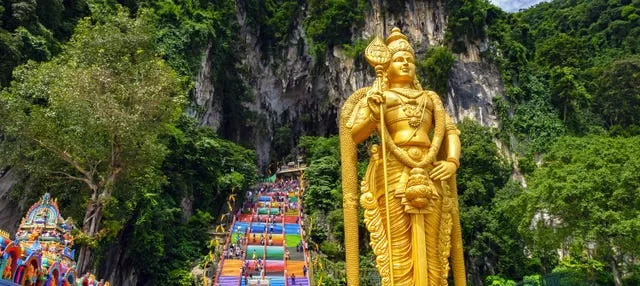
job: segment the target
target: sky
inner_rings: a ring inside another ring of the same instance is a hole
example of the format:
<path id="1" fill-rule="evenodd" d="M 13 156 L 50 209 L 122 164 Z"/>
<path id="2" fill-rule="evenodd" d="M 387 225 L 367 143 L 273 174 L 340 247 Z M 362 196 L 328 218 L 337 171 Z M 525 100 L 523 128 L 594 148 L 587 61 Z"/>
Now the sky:
<path id="1" fill-rule="evenodd" d="M 521 9 L 525 9 L 530 7 L 538 3 L 542 2 L 546 2 L 549 0 L 489 0 L 491 3 L 502 8 L 504 11 L 511 12 L 515 12 Z"/>

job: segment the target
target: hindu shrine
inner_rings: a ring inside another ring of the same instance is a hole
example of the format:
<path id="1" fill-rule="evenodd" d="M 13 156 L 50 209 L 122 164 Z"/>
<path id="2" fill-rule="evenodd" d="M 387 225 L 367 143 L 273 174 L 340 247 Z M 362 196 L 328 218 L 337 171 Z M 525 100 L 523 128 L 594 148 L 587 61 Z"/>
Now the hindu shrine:
<path id="1" fill-rule="evenodd" d="M 72 221 L 68 218 L 64 220 L 60 213 L 56 199 L 52 199 L 49 193 L 45 193 L 40 200 L 31 206 L 22 220 L 12 240 L 8 232 L 0 230 L 0 270 L 1 276 L 0 285 L 68 286 L 73 285 L 100 286 L 109 285 L 108 282 L 98 281 L 93 274 L 87 273 L 80 276 L 75 272 L 75 251 L 73 247 L 74 237 L 70 234 L 73 227 Z"/>

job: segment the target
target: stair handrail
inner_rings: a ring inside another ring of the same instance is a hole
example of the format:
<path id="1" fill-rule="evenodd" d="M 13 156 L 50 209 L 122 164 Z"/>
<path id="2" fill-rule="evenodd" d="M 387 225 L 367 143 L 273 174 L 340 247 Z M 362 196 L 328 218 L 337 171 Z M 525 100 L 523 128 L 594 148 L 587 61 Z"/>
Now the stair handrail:
<path id="1" fill-rule="evenodd" d="M 248 233 L 246 230 L 245 233 L 245 241 L 243 248 L 243 252 L 241 262 L 241 266 L 243 269 L 245 264 L 247 252 L 249 237 L 249 236 L 251 232 L 251 228 L 253 220 L 253 215 L 250 215 L 249 220 L 249 222 L 247 227 Z M 238 286 L 241 286 L 242 279 L 245 278 L 241 270 L 241 275 L 239 280 L 238 282 Z M 245 272 L 249 270 L 245 269 Z"/>
<path id="2" fill-rule="evenodd" d="M 282 214 L 282 233 L 283 249 L 285 256 L 283 256 L 284 264 L 284 272 L 283 270 L 284 276 L 285 286 L 288 286 L 287 273 L 287 268 L 288 260 L 286 257 L 286 250 L 287 252 L 286 240 L 285 222 L 286 214 L 286 206 L 289 202 L 288 196 L 288 192 L 286 190 L 284 198 L 282 206 L 281 204 Z"/>
<path id="3" fill-rule="evenodd" d="M 297 194 L 298 201 L 297 203 L 298 213 L 299 218 L 300 216 L 299 222 L 302 248 L 303 248 L 304 260 L 304 264 L 309 270 L 308 258 L 307 247 L 305 247 L 306 245 L 303 224 L 303 219 L 301 209 L 301 199 L 300 194 L 304 193 L 304 184 L 301 178 L 300 181 L 300 190 Z M 310 281 L 309 276 L 308 278 L 309 271 L 308 271 L 304 278 L 307 278 L 307 281 Z"/>
<path id="4" fill-rule="evenodd" d="M 224 256 L 225 251 L 228 251 L 228 245 L 232 235 L 233 231 L 233 227 L 235 224 L 236 220 L 236 216 L 234 216 L 231 224 L 231 228 L 229 229 L 229 233 L 226 238 L 222 253 L 221 252 L 221 257 L 220 261 L 216 270 L 216 274 L 213 285 L 217 285 L 219 278 L 221 272 L 224 265 L 225 255 Z"/>

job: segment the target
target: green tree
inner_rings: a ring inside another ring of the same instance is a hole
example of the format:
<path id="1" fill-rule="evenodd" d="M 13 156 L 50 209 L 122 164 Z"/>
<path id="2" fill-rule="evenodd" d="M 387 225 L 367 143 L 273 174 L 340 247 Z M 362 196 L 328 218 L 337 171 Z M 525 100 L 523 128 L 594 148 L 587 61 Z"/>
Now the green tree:
<path id="1" fill-rule="evenodd" d="M 439 94 L 442 95 L 446 94 L 448 85 L 449 74 L 454 63 L 455 59 L 452 53 L 445 47 L 433 47 L 428 50 L 424 60 L 417 63 L 417 66 L 420 77 L 425 80 L 424 84 L 429 88 L 435 91 Z"/>
<path id="2" fill-rule="evenodd" d="M 45 61 L 60 52 L 60 43 L 68 40 L 72 33 L 76 23 L 80 18 L 89 14 L 88 4 L 83 0 L 70 0 L 66 1 L 56 0 L 15 0 L 11 1 L 0 1 L 0 86 L 4 87 L 9 85 L 13 69 L 28 60 Z"/>
<path id="3" fill-rule="evenodd" d="M 363 13 L 365 5 L 364 1 L 330 0 L 311 0 L 308 5 L 309 14 L 304 23 L 304 27 L 306 34 L 312 41 L 312 54 L 317 58 L 324 55 L 332 46 L 351 43 L 351 30 L 353 26 L 361 23 L 364 20 Z"/>
<path id="4" fill-rule="evenodd" d="M 640 57 L 634 56 L 632 58 L 616 61 L 604 69 L 597 80 L 597 96 L 595 97 L 594 112 L 601 115 L 607 126 L 611 129 L 621 129 L 625 128 L 629 129 L 631 134 L 640 134 L 640 128 Z"/>
<path id="5" fill-rule="evenodd" d="M 551 67 L 562 66 L 578 68 L 583 66 L 586 62 L 588 51 L 581 39 L 562 33 L 547 39 L 536 47 L 536 58 L 538 63 L 545 67 Z"/>
<path id="6" fill-rule="evenodd" d="M 485 279 L 486 283 L 486 285 L 493 286 L 514 286 L 516 285 L 515 281 L 504 278 L 500 276 L 494 275 L 490 275 Z"/>
<path id="7" fill-rule="evenodd" d="M 335 205 L 336 200 L 341 201 L 342 194 L 340 187 L 340 169 L 339 140 L 338 136 L 327 137 L 320 137 L 302 136 L 300 140 L 299 147 L 305 152 L 309 166 L 305 172 L 305 178 L 309 186 L 304 194 L 303 201 L 307 212 L 310 213 L 318 212 L 324 215 L 336 209 L 341 209 L 341 205 Z"/>
<path id="8" fill-rule="evenodd" d="M 211 55 L 218 63 L 226 62 L 224 56 L 232 58 L 232 54 L 228 54 L 229 49 L 238 49 L 237 45 L 228 46 L 228 42 L 232 37 L 235 26 L 235 5 L 233 1 L 225 0 L 208 1 L 184 0 L 151 1 L 139 0 L 139 6 L 152 9 L 154 15 L 157 19 L 156 24 L 157 44 L 156 48 L 163 56 L 173 69 L 182 75 L 195 76 L 200 69 L 203 54 L 208 44 L 212 45 Z"/>
<path id="9" fill-rule="evenodd" d="M 255 182 L 255 153 L 231 142 L 221 139 L 208 127 L 199 127 L 195 120 L 184 115 L 160 137 L 160 141 L 167 146 L 167 153 L 160 169 L 154 168 L 165 180 L 158 180 L 158 176 L 150 176 L 143 174 L 135 174 L 135 178 L 125 177 L 114 191 L 114 202 L 109 204 L 105 215 L 107 227 L 117 226 L 117 236 L 101 240 L 97 253 L 109 253 L 115 248 L 123 252 L 117 265 L 113 265 L 113 260 L 106 257 L 100 260 L 100 269 L 109 268 L 132 267 L 138 274 L 138 283 L 144 285 L 157 285 L 165 282 L 174 285 L 192 285 L 193 281 L 189 271 L 209 252 L 207 244 L 211 238 L 209 232 L 215 224 L 224 222 L 215 218 L 226 212 L 226 199 L 235 188 L 236 198 L 240 200 L 244 190 Z M 127 190 L 133 188 L 141 190 L 134 193 Z M 142 181 L 139 177 L 148 177 L 147 181 Z M 111 283 L 123 283 L 118 280 Z"/>
<path id="10" fill-rule="evenodd" d="M 525 194 L 527 213 L 521 224 L 522 231 L 532 233 L 531 248 L 552 251 L 572 246 L 579 251 L 572 251 L 574 259 L 580 259 L 582 255 L 589 253 L 604 265 L 608 265 L 613 275 L 616 285 L 621 285 L 621 275 L 632 268 L 631 261 L 623 259 L 637 253 L 640 235 L 638 226 L 640 222 L 640 175 L 637 171 L 640 167 L 640 137 L 620 138 L 611 138 L 595 135 L 584 137 L 562 137 L 543 158 L 543 165 L 535 171 L 530 180 L 530 187 Z"/>
<path id="11" fill-rule="evenodd" d="M 501 274 L 516 279 L 521 278 L 525 271 L 528 263 L 521 248 L 524 242 L 517 232 L 518 221 L 512 218 L 519 217 L 517 210 L 513 207 L 516 203 L 515 199 L 523 192 L 516 182 L 508 183 L 510 172 L 509 166 L 502 158 L 495 144 L 492 140 L 495 136 L 494 131 L 467 119 L 458 125 L 461 132 L 460 138 L 462 146 L 461 165 L 457 176 L 461 221 L 463 233 L 463 244 L 465 251 L 466 267 L 471 274 L 473 283 L 482 283 L 488 274 Z"/>
<path id="12" fill-rule="evenodd" d="M 570 111 L 574 116 L 581 111 L 580 110 L 586 106 L 591 98 L 590 94 L 586 90 L 582 81 L 579 79 L 580 75 L 579 71 L 575 68 L 567 67 L 561 67 L 557 66 L 552 68 L 550 72 L 550 84 L 552 92 L 552 101 L 562 112 L 562 117 L 563 121 L 567 122 L 567 115 Z"/>
<path id="13" fill-rule="evenodd" d="M 247 108 L 247 104 L 254 101 L 252 95 L 243 79 L 247 77 L 246 70 L 241 62 L 244 48 L 243 41 L 237 31 L 240 29 L 236 20 L 236 1 L 226 0 L 203 1 L 197 0 L 169 0 L 161 1 L 132 0 L 130 6 L 151 9 L 155 20 L 156 33 L 155 50 L 162 55 L 169 65 L 182 76 L 189 76 L 193 81 L 202 67 L 203 58 L 207 59 L 206 63 L 210 65 L 211 75 L 209 79 L 215 88 L 216 96 L 214 100 L 221 108 L 222 119 L 219 126 L 218 132 L 223 138 L 242 143 L 246 146 L 253 146 L 252 134 L 263 126 L 256 114 Z M 204 109 L 196 104 L 195 99 L 191 98 L 190 112 L 196 113 L 195 117 L 201 117 Z"/>
<path id="14" fill-rule="evenodd" d="M 326 156 L 332 157 L 339 161 L 340 157 L 339 150 L 339 140 L 338 136 L 326 137 L 328 138 L 322 137 L 303 136 L 300 139 L 299 147 L 305 151 L 307 156 L 307 161 L 312 162 Z"/>
<path id="15" fill-rule="evenodd" d="M 338 183 L 340 167 L 339 161 L 334 158 L 329 156 L 326 156 L 312 162 L 305 172 L 305 177 L 308 181 L 309 185 L 304 195 L 303 200 L 305 207 L 310 212 L 316 211 L 327 212 L 336 208 L 335 204 L 336 200 L 341 200 L 341 193 L 336 190 Z"/>
<path id="16" fill-rule="evenodd" d="M 78 264 L 78 273 L 86 272 L 92 264 L 92 248 L 101 232 L 101 223 L 105 208 L 112 199 L 112 193 L 120 179 L 131 174 L 140 174 L 151 166 L 159 167 L 166 151 L 157 137 L 179 113 L 185 91 L 183 81 L 153 51 L 154 36 L 152 23 L 146 13 L 132 20 L 124 9 L 118 9 L 117 14 L 98 18 L 102 21 L 83 20 L 77 25 L 76 32 L 65 48 L 64 52 L 49 62 L 39 63 L 30 62 L 15 73 L 15 79 L 10 88 L 1 93 L 3 130 L 11 144 L 4 144 L 4 148 L 11 148 L 15 158 L 22 160 L 13 162 L 52 179 L 69 180 L 83 182 L 87 191 L 85 215 L 82 224 L 85 243 L 81 249 Z M 59 169 L 61 163 L 71 168 Z"/>
<path id="17" fill-rule="evenodd" d="M 260 38 L 261 48 L 265 51 L 273 51 L 287 46 L 290 35 L 295 30 L 296 24 L 300 16 L 301 2 L 294 0 L 269 0 L 265 1 L 259 0 L 247 0 L 238 2 L 246 12 L 248 23 L 257 31 Z"/>
<path id="18" fill-rule="evenodd" d="M 285 159 L 286 156 L 291 154 L 293 146 L 293 140 L 291 127 L 288 125 L 277 127 L 274 133 L 272 141 L 272 149 L 274 153 L 272 157 Z"/>
<path id="19" fill-rule="evenodd" d="M 183 200 L 193 205 L 193 211 L 198 210 L 206 211 L 212 214 L 216 214 L 222 206 L 218 201 L 225 200 L 232 188 L 240 191 L 249 188 L 255 181 L 256 171 L 255 162 L 255 153 L 236 144 L 219 138 L 210 128 L 204 127 L 196 128 L 197 124 L 194 120 L 183 115 L 177 123 L 175 128 L 171 128 L 162 138 L 169 150 L 162 167 L 168 183 L 164 190 L 176 201 Z M 185 213 L 186 217 L 191 217 L 192 213 Z"/>
<path id="20" fill-rule="evenodd" d="M 504 13 L 497 7 L 491 4 L 486 0 L 468 0 L 460 1 L 448 0 L 446 3 L 449 18 L 445 38 L 452 46 L 452 50 L 457 53 L 461 53 L 465 52 L 469 43 L 483 38 L 487 35 L 486 26 L 492 23 Z"/>
<path id="21" fill-rule="evenodd" d="M 502 98 L 495 98 L 494 102 L 496 106 L 497 112 L 502 122 L 502 127 L 500 131 L 500 136 L 503 142 L 510 142 L 510 150 L 520 153 L 540 153 L 548 149 L 550 143 L 555 141 L 559 136 L 563 135 L 566 129 L 561 121 L 557 112 L 551 103 L 551 92 L 549 87 L 541 77 L 527 73 L 521 76 L 519 87 L 514 87 L 507 90 L 507 96 L 512 99 L 508 101 Z M 515 138 L 517 142 L 513 143 L 511 138 Z"/>

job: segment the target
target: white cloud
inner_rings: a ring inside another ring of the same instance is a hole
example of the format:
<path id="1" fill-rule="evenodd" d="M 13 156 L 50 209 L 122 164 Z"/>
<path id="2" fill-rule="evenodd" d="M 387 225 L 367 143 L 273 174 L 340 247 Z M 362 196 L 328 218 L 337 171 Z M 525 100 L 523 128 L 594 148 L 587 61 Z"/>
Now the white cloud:
<path id="1" fill-rule="evenodd" d="M 508 12 L 515 12 L 521 9 L 525 9 L 530 7 L 541 2 L 546 2 L 550 0 L 489 0 L 491 3 L 502 8 L 504 10 Z"/>

